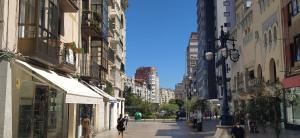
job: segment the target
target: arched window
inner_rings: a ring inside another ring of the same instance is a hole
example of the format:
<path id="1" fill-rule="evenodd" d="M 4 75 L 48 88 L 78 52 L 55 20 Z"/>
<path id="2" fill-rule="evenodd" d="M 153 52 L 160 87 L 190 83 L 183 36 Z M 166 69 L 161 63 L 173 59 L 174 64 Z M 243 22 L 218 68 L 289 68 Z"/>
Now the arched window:
<path id="1" fill-rule="evenodd" d="M 277 40 L 277 29 L 275 25 L 273 28 L 273 32 L 274 42 L 275 44 Z"/>
<path id="2" fill-rule="evenodd" d="M 261 65 L 258 65 L 257 70 L 257 77 L 258 79 L 262 79 L 262 70 Z"/>
<path id="3" fill-rule="evenodd" d="M 270 29 L 269 31 L 269 44 L 271 47 L 272 43 L 272 34 Z"/>
<path id="4" fill-rule="evenodd" d="M 276 82 L 277 77 L 276 72 L 276 67 L 275 60 L 272 58 L 270 61 L 269 66 L 270 80 L 271 84 L 272 83 Z"/>
<path id="5" fill-rule="evenodd" d="M 267 46 L 267 34 L 265 32 L 264 37 L 264 45 Z"/>

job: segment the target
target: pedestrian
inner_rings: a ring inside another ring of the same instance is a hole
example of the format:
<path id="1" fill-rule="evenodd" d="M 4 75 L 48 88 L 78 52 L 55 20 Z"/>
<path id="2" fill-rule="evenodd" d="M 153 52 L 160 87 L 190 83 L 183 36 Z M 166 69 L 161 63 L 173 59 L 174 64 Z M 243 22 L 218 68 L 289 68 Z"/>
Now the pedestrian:
<path id="1" fill-rule="evenodd" d="M 212 113 L 209 109 L 209 116 L 211 120 L 212 117 Z"/>
<path id="2" fill-rule="evenodd" d="M 129 120 L 129 116 L 126 112 L 124 119 L 125 117 L 125 125 L 127 128 L 127 125 Z"/>
<path id="3" fill-rule="evenodd" d="M 90 119 L 89 119 L 87 114 L 85 114 L 83 115 L 82 124 L 82 134 L 83 138 L 90 138 L 90 132 L 91 134 L 90 127 Z"/>
<path id="4" fill-rule="evenodd" d="M 197 124 L 197 113 L 195 112 L 194 111 L 192 115 L 193 123 L 193 128 L 196 128 Z"/>
<path id="5" fill-rule="evenodd" d="M 122 138 L 123 138 L 123 133 L 125 130 L 125 123 L 124 125 L 125 121 L 125 117 L 124 119 L 122 114 L 120 114 L 120 116 L 117 120 L 117 128 L 119 135 L 121 135 Z"/>
<path id="6" fill-rule="evenodd" d="M 241 127 L 239 122 L 237 122 L 235 126 L 232 128 L 231 133 L 234 138 L 245 138 L 245 132 L 244 128 Z"/>
<path id="7" fill-rule="evenodd" d="M 202 121 L 203 117 L 201 111 L 198 111 L 197 116 L 197 129 L 198 131 L 202 131 Z"/>
<path id="8" fill-rule="evenodd" d="M 215 111 L 215 114 L 217 120 L 218 118 L 218 111 Z"/>

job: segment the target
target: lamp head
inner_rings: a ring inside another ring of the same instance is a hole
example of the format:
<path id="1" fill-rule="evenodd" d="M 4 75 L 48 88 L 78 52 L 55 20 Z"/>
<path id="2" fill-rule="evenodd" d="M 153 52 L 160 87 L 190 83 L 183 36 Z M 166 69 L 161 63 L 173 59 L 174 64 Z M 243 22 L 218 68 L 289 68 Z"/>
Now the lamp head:
<path id="1" fill-rule="evenodd" d="M 212 52 L 206 52 L 205 55 L 205 59 L 209 61 L 213 59 L 214 55 Z"/>

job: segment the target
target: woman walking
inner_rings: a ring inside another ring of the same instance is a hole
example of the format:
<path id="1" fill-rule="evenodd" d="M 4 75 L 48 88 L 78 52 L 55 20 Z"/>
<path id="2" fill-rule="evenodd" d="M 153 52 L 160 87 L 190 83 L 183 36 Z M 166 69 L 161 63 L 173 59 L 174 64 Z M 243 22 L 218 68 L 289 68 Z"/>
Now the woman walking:
<path id="1" fill-rule="evenodd" d="M 117 128 L 119 135 L 121 135 L 122 138 L 123 138 L 123 132 L 125 129 L 125 124 L 124 124 L 126 119 L 124 118 L 123 117 L 121 113 L 120 116 L 117 121 Z"/>

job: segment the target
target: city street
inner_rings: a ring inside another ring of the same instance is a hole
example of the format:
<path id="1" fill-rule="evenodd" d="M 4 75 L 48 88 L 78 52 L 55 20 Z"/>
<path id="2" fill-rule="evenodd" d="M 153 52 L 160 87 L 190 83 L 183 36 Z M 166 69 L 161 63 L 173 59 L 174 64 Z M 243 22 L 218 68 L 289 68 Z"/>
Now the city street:
<path id="1" fill-rule="evenodd" d="M 125 132 L 124 134 L 124 138 L 154 138 L 152 137 L 159 138 L 203 138 L 213 136 L 215 132 L 215 127 L 218 121 L 214 120 L 205 120 L 203 124 L 203 131 L 199 132 L 187 125 L 185 121 L 180 121 L 174 122 L 176 121 L 162 122 L 129 122 L 128 124 L 128 128 Z M 117 131 L 109 131 L 107 132 L 101 133 L 96 136 L 96 138 L 114 138 L 118 137 Z"/>

